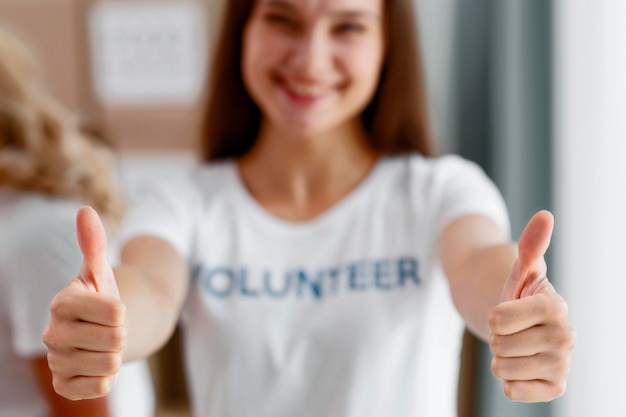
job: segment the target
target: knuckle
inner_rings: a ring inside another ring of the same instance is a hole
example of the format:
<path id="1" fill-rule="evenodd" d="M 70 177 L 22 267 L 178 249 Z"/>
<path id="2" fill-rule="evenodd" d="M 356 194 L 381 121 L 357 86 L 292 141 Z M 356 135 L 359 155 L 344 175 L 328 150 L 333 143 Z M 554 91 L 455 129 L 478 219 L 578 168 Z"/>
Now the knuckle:
<path id="1" fill-rule="evenodd" d="M 103 372 L 107 375 L 113 375 L 117 373 L 122 366 L 122 362 L 121 355 L 113 353 L 110 353 L 103 356 Z"/>
<path id="2" fill-rule="evenodd" d="M 565 300 L 562 297 L 557 295 L 559 300 L 559 304 L 561 309 L 564 313 L 567 316 L 569 313 L 569 307 Z"/>
<path id="3" fill-rule="evenodd" d="M 50 304 L 50 309 L 51 317 L 56 317 L 61 315 L 65 309 L 65 303 L 62 294 L 57 294 L 52 300 Z"/>
<path id="4" fill-rule="evenodd" d="M 547 314 L 556 322 L 568 322 L 569 309 L 562 297 L 555 293 L 554 294 L 546 295 L 545 296 L 547 300 L 546 304 L 548 308 Z"/>
<path id="5" fill-rule="evenodd" d="M 54 331 L 53 331 L 51 323 L 49 323 L 44 330 L 42 334 L 42 340 L 44 344 L 49 348 L 47 349 L 53 349 L 57 344 Z"/>
<path id="6" fill-rule="evenodd" d="M 559 303 L 554 306 L 552 313 L 553 320 L 558 323 L 568 323 L 569 320 L 567 308 L 564 308 L 562 304 Z"/>
<path id="7" fill-rule="evenodd" d="M 501 378 L 503 374 L 503 368 L 502 361 L 496 356 L 494 356 L 491 361 L 491 370 L 494 376 Z"/>
<path id="8" fill-rule="evenodd" d="M 42 334 L 41 339 L 48 349 L 48 351 L 61 351 L 67 348 L 69 342 L 66 336 L 71 335 L 67 330 L 65 325 L 68 323 L 61 323 L 53 318 L 52 317 L 47 324 Z"/>
<path id="9" fill-rule="evenodd" d="M 114 352 L 118 353 L 122 351 L 125 347 L 126 343 L 126 329 L 123 327 L 114 327 L 109 329 L 107 340 L 108 347 Z"/>
<path id="10" fill-rule="evenodd" d="M 503 387 L 504 395 L 510 400 L 515 401 L 520 399 L 519 396 L 518 391 L 516 388 L 516 384 L 515 384 L 510 381 L 503 381 Z"/>
<path id="11" fill-rule="evenodd" d="M 562 326 L 554 333 L 553 338 L 554 344 L 557 350 L 561 352 L 568 352 L 572 350 L 574 346 L 575 342 L 575 337 L 572 331 L 569 327 Z"/>
<path id="12" fill-rule="evenodd" d="M 569 344 L 568 349 L 570 352 L 573 351 L 576 345 L 576 341 L 577 337 L 575 330 L 571 327 L 569 327 Z"/>
<path id="13" fill-rule="evenodd" d="M 57 373 L 58 368 L 59 370 L 57 359 L 55 354 L 51 352 L 48 352 L 47 357 L 48 366 L 51 371 L 53 374 Z"/>
<path id="14" fill-rule="evenodd" d="M 75 401 L 80 399 L 80 397 L 68 387 L 67 380 L 63 378 L 59 378 L 53 375 L 52 385 L 55 392 L 59 395 L 67 399 Z"/>
<path id="15" fill-rule="evenodd" d="M 94 391 L 94 397 L 101 397 L 106 395 L 110 392 L 112 387 L 113 377 L 102 377 L 100 378 L 95 378 Z"/>
<path id="16" fill-rule="evenodd" d="M 119 326 L 123 324 L 125 320 L 126 312 L 126 307 L 121 301 L 117 300 L 111 300 L 111 302 L 107 303 L 105 308 L 105 312 L 106 318 L 108 323 L 115 326 Z"/>
<path id="17" fill-rule="evenodd" d="M 74 305 L 74 300 L 76 293 L 74 289 L 70 286 L 69 286 L 62 289 L 55 295 L 50 303 L 50 310 L 53 315 L 57 313 L 57 315 L 66 313 L 70 306 Z"/>
<path id="18" fill-rule="evenodd" d="M 497 307 L 492 309 L 488 317 L 488 321 L 489 327 L 492 332 L 497 334 L 501 331 L 503 324 L 503 314 L 501 310 Z"/>
<path id="19" fill-rule="evenodd" d="M 553 384 L 552 389 L 551 388 L 552 399 L 554 399 L 560 397 L 565 393 L 566 389 L 566 383 L 564 381 Z"/>
<path id="20" fill-rule="evenodd" d="M 569 374 L 571 364 L 570 361 L 569 357 L 561 357 L 559 358 L 553 362 L 554 364 L 554 370 L 557 376 L 565 376 Z"/>
<path id="21" fill-rule="evenodd" d="M 47 358 L 48 366 L 53 376 L 60 377 L 58 378 L 64 377 L 69 378 L 73 377 L 76 372 L 72 365 L 73 361 L 68 361 L 68 358 L 60 355 L 48 353 Z"/>
<path id="22" fill-rule="evenodd" d="M 493 334 L 489 336 L 489 346 L 492 353 L 497 356 L 501 356 L 505 353 L 504 350 L 504 342 L 503 337 Z"/>

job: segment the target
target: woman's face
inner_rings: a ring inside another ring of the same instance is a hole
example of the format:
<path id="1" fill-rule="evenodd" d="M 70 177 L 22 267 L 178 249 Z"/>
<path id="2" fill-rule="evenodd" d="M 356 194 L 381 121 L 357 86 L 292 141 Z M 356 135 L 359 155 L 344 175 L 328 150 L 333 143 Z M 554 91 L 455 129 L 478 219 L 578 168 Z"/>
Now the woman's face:
<path id="1" fill-rule="evenodd" d="M 378 85 L 384 53 L 383 0 L 257 0 L 244 31 L 242 66 L 243 78 L 248 91 L 263 113 L 265 120 L 273 127 L 293 135 L 308 137 L 323 133 L 351 122 L 360 115 L 372 98 Z"/>

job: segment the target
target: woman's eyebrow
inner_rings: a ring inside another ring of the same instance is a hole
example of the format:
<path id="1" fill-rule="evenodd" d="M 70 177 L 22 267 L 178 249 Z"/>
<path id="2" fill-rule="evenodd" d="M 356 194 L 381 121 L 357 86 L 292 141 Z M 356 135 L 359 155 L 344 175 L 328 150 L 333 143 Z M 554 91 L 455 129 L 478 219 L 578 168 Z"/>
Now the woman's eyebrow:
<path id="1" fill-rule="evenodd" d="M 339 11 L 334 11 L 330 13 L 333 17 L 346 18 L 365 18 L 377 20 L 381 20 L 381 16 L 377 13 L 367 10 L 341 10 Z"/>
<path id="2" fill-rule="evenodd" d="M 381 18 L 380 14 L 376 13 L 376 12 L 364 9 L 347 9 L 345 10 L 337 10 L 333 11 L 331 10 L 328 14 L 334 17 L 345 18 L 360 18 L 360 17 L 373 19 L 376 20 L 380 20 Z M 287 1 L 283 0 L 267 0 L 262 2 L 263 5 L 276 7 L 295 12 L 299 12 L 298 8 L 291 3 Z"/>
<path id="3" fill-rule="evenodd" d="M 262 1 L 261 4 L 267 6 L 271 6 L 286 9 L 292 11 L 297 11 L 297 9 L 294 5 L 289 2 L 282 0 L 265 0 L 267 1 Z"/>

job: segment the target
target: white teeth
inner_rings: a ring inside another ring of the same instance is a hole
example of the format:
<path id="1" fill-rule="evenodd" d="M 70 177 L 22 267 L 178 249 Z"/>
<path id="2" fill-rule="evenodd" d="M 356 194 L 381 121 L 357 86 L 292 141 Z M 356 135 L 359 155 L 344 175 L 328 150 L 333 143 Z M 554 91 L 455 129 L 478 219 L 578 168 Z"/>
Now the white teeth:
<path id="1" fill-rule="evenodd" d="M 327 93 L 328 89 L 326 86 L 313 85 L 307 84 L 291 83 L 287 84 L 288 89 L 297 94 L 303 96 L 312 97 L 316 97 L 321 96 Z"/>

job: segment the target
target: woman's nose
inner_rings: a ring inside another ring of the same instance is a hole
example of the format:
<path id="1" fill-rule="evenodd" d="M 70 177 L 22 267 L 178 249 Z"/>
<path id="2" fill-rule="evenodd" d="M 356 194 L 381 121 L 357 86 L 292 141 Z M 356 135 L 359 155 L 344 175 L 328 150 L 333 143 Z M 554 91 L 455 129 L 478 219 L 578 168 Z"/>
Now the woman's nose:
<path id="1" fill-rule="evenodd" d="M 332 49 L 329 40 L 321 33 L 313 31 L 309 31 L 293 39 L 289 53 L 289 65 L 296 71 L 311 77 L 314 77 L 325 73 L 331 65 L 333 60 L 332 53 Z"/>

